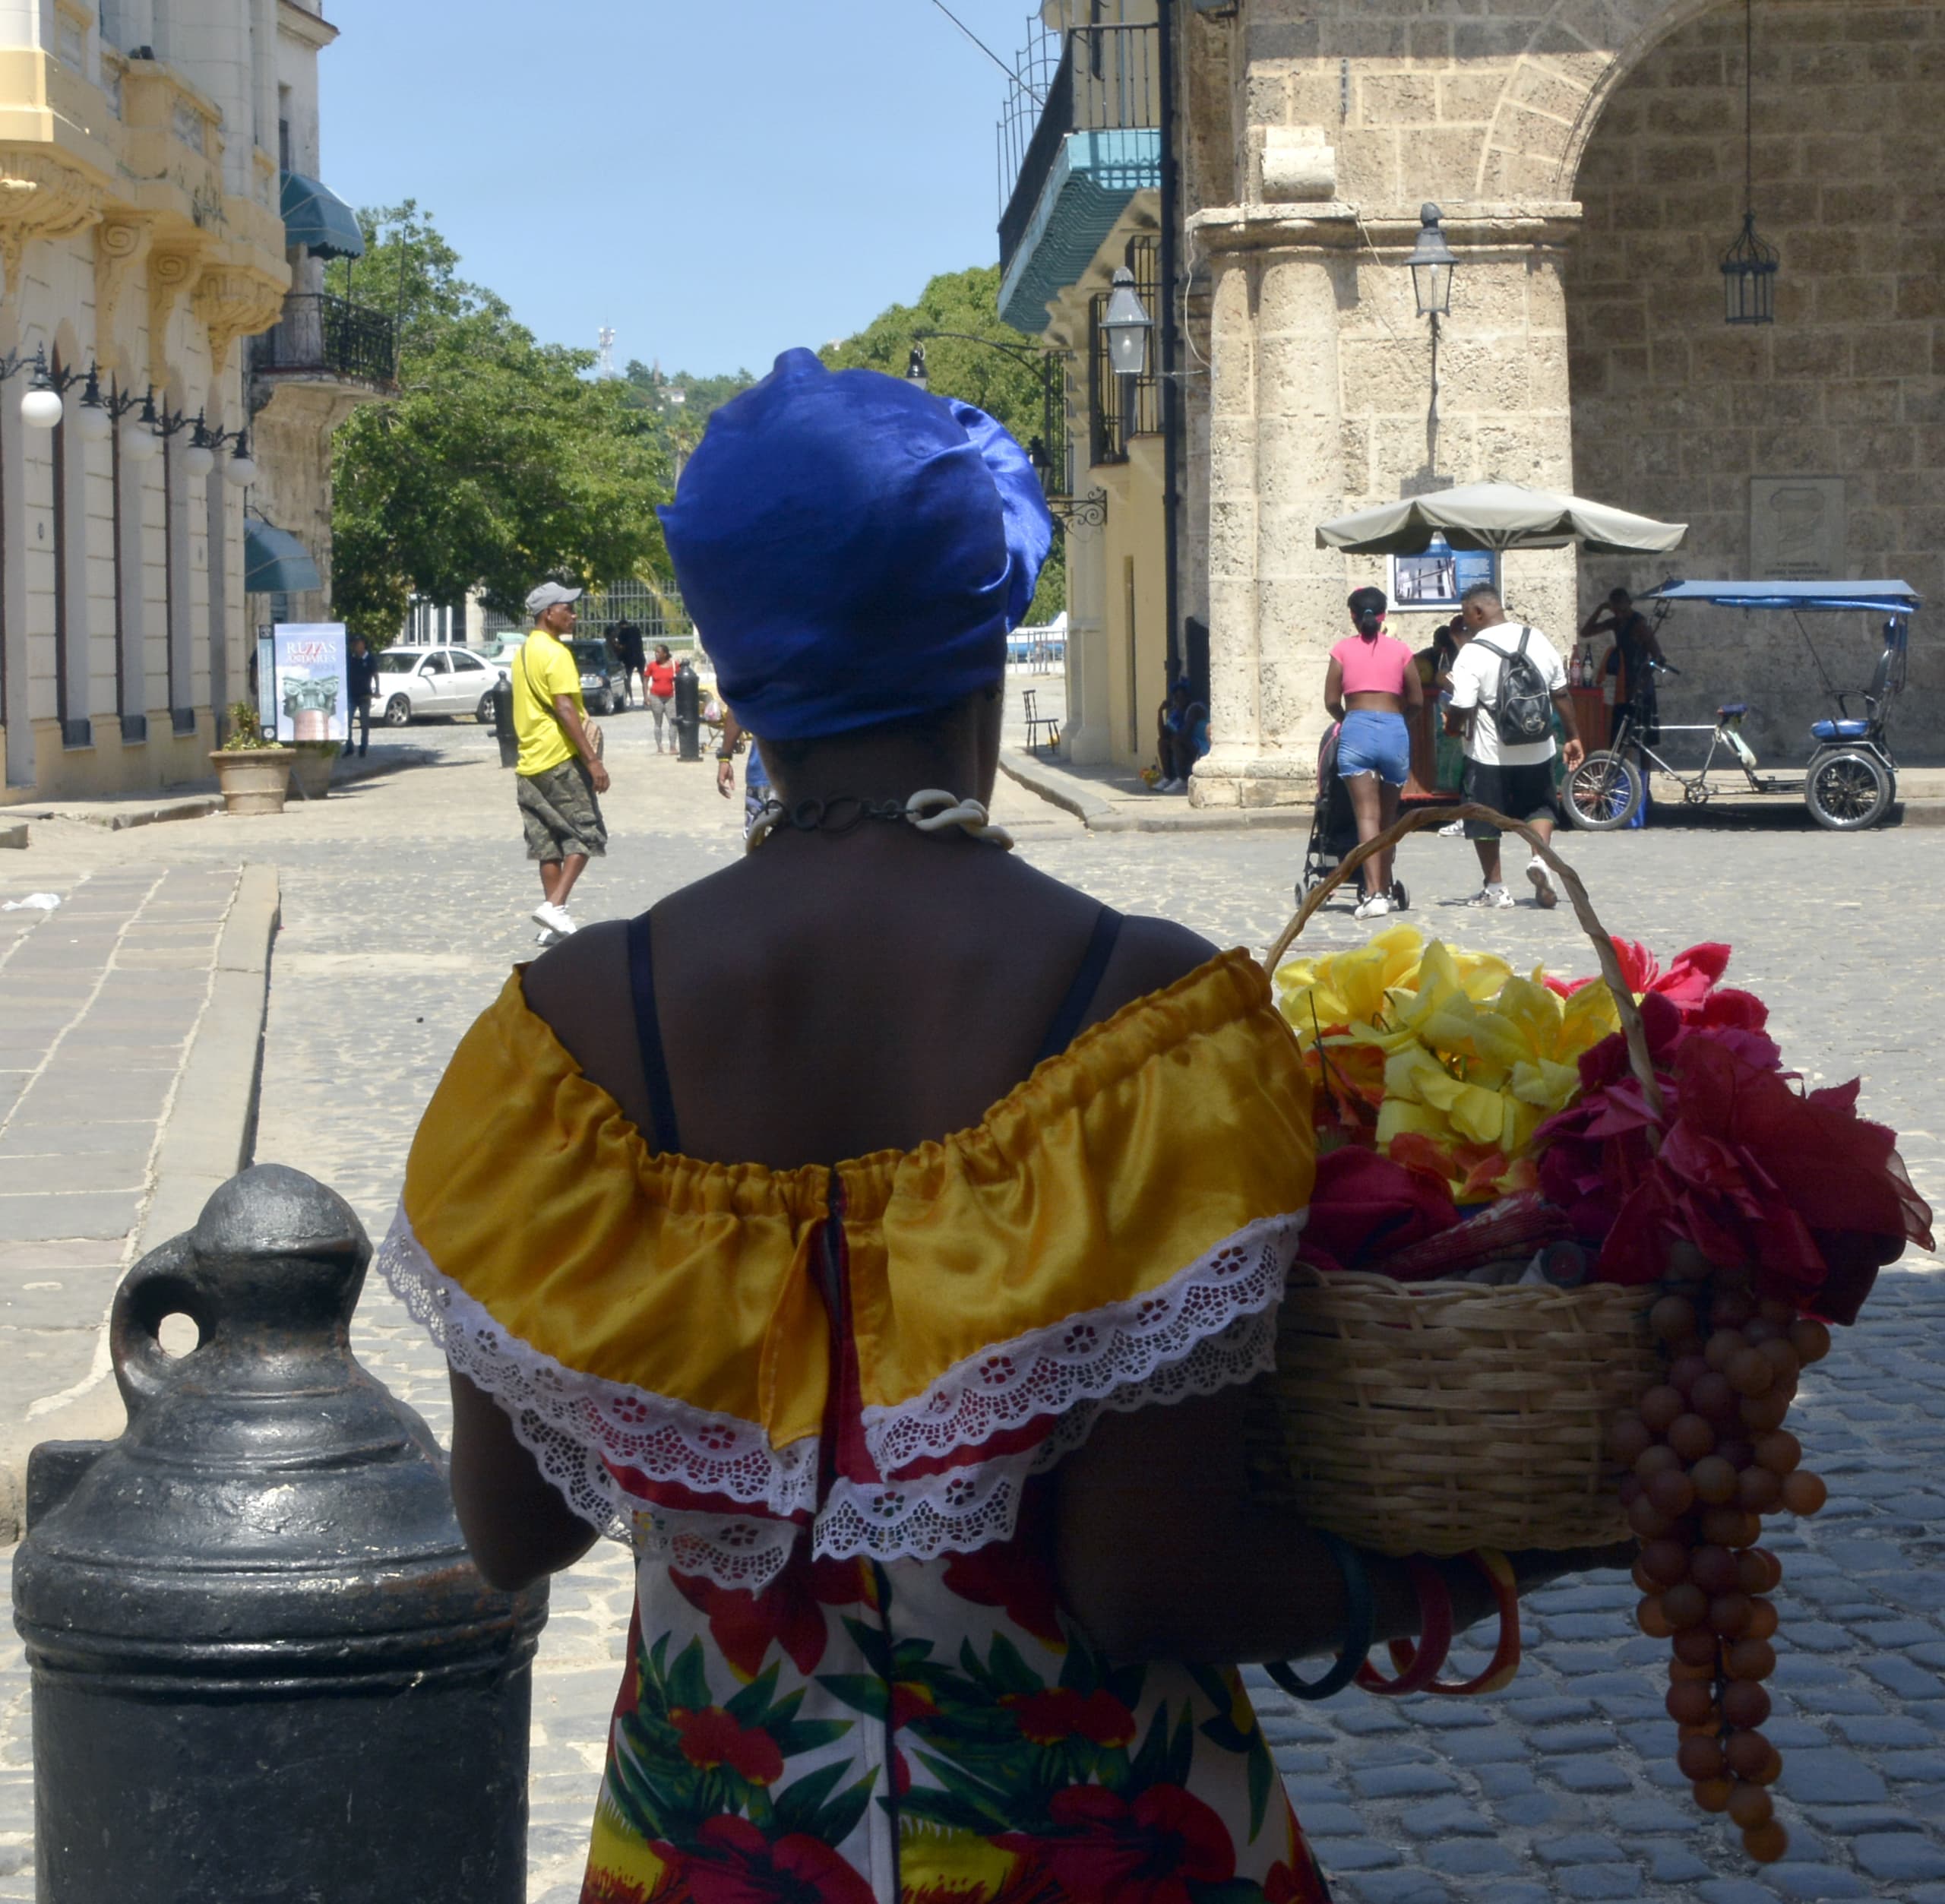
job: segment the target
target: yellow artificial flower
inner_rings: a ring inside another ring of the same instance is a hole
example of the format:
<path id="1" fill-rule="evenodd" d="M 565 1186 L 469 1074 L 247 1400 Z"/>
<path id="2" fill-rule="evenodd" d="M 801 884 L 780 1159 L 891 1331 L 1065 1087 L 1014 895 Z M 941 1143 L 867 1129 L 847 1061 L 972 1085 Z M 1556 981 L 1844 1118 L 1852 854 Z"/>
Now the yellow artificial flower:
<path id="1" fill-rule="evenodd" d="M 1428 1156 L 1437 1159 L 1456 1194 L 1500 1194 L 1531 1185 L 1532 1138 L 1540 1124 L 1578 1097 L 1580 1055 L 1619 1028 L 1615 1001 L 1605 986 L 1589 986 L 1564 999 L 1546 987 L 1543 969 L 1523 979 L 1497 956 L 1452 948 L 1399 925 L 1352 950 L 1289 961 L 1276 973 L 1281 1008 L 1307 1050 L 1321 1043 L 1317 1061 L 1340 1077 L 1370 1080 L 1365 1100 L 1376 1109 L 1375 1143 L 1388 1154 L 1400 1140 L 1421 1168 Z M 1382 1064 L 1382 1099 L 1374 1071 Z"/>

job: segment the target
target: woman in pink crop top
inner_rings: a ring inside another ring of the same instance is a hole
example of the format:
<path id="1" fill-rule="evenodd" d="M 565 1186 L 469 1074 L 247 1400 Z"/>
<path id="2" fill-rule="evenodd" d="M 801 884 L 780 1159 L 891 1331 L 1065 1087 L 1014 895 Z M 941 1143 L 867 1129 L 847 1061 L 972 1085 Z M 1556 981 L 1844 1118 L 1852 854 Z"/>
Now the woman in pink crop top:
<path id="1" fill-rule="evenodd" d="M 1326 707 L 1339 723 L 1334 767 L 1350 799 L 1362 843 L 1376 837 L 1396 819 L 1401 790 L 1409 773 L 1410 745 L 1406 710 L 1416 716 L 1424 696 L 1410 648 L 1384 631 L 1387 597 L 1377 588 L 1365 587 L 1349 596 L 1349 606 L 1355 633 L 1336 644 L 1331 652 L 1325 691 Z M 1363 893 L 1355 913 L 1359 919 L 1384 916 L 1409 903 L 1403 884 L 1393 879 L 1393 856 L 1389 852 L 1365 862 Z"/>

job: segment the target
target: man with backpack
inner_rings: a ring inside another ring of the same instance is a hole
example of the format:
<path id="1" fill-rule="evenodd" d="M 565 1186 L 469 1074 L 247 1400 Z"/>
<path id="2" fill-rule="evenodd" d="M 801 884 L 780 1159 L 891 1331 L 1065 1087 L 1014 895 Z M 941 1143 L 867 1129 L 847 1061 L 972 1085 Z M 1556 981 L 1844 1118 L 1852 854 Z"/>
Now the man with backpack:
<path id="1" fill-rule="evenodd" d="M 1583 761 L 1563 659 L 1546 637 L 1535 628 L 1509 623 L 1496 587 L 1482 582 L 1466 590 L 1460 611 L 1470 637 L 1452 662 L 1447 733 L 1464 740 L 1464 798 L 1530 825 L 1543 840 L 1551 840 L 1555 815 L 1551 764 L 1556 751 L 1552 723 L 1557 713 L 1567 739 L 1562 756 L 1570 773 Z M 1468 820 L 1464 830 L 1475 844 L 1483 875 L 1482 890 L 1466 903 L 1482 907 L 1507 907 L 1516 903 L 1504 883 L 1500 832 L 1486 822 Z M 1535 856 L 1526 869 L 1540 907 L 1553 908 L 1558 897 L 1542 862 Z"/>

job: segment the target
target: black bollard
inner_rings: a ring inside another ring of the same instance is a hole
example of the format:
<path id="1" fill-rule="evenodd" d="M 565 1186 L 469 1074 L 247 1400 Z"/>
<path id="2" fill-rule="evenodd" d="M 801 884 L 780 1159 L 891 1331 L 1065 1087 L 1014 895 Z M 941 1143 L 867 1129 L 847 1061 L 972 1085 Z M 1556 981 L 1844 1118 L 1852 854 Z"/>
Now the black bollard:
<path id="1" fill-rule="evenodd" d="M 14 1615 L 31 1668 L 38 1899 L 43 1904 L 190 1904 L 189 1900 L 275 1900 L 286 1904 L 523 1904 L 531 1659 L 546 1614 L 545 1586 L 513 1596 L 488 1588 L 465 1553 L 431 1431 L 353 1358 L 348 1330 L 372 1250 L 355 1213 L 337 1194 L 294 1169 L 255 1167 L 212 1197 L 194 1231 L 150 1253 L 124 1279 L 111 1315 L 111 1351 L 130 1422 L 116 1443 L 43 1444 L 30 1457 L 28 1532 L 14 1561 Z M 160 1346 L 159 1327 L 176 1314 L 195 1322 L 198 1346 L 178 1358 Z"/>
<path id="2" fill-rule="evenodd" d="M 678 758 L 683 761 L 700 761 L 701 720 L 700 680 L 691 668 L 680 668 L 675 678 L 673 715 L 678 744 Z"/>
<path id="3" fill-rule="evenodd" d="M 498 746 L 500 764 L 504 768 L 511 769 L 517 764 L 519 747 L 513 711 L 513 694 L 510 682 L 504 676 L 498 678 L 489 694 L 494 706 L 494 725 Z"/>

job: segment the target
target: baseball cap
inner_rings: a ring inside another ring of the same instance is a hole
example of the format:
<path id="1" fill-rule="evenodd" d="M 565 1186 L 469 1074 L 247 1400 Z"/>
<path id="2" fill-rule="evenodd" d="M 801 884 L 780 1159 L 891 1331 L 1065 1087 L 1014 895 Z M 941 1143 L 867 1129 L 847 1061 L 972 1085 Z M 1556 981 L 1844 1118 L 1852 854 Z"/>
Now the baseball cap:
<path id="1" fill-rule="evenodd" d="M 549 581 L 540 584 L 528 593 L 524 605 L 529 618 L 536 618 L 553 606 L 572 603 L 579 599 L 583 592 L 580 589 L 570 589 L 556 582 Z"/>

